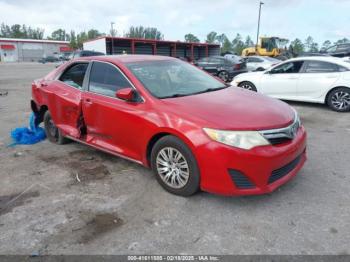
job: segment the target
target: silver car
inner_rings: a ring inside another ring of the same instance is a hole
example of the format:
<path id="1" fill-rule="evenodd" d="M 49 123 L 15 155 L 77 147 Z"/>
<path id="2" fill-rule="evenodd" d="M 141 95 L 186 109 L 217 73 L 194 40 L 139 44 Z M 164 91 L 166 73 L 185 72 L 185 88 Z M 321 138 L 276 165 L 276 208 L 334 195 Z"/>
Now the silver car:
<path id="1" fill-rule="evenodd" d="M 271 67 L 272 66 L 277 64 L 281 62 L 280 60 L 274 58 L 263 56 L 250 56 L 246 58 L 247 67 L 248 71 L 263 71 Z"/>

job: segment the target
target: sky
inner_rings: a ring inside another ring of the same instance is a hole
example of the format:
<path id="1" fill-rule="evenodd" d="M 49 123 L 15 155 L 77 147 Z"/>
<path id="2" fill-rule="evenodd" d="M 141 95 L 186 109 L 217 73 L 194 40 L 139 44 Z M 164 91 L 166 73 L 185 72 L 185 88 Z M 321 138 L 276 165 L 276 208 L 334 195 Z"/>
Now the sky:
<path id="1" fill-rule="evenodd" d="M 23 0 L 0 0 L 0 23 L 11 24 L 24 24 L 45 29 L 45 36 L 49 36 L 54 29 L 62 28 L 68 31 L 73 30 L 77 32 L 94 28 L 102 32 L 109 33 L 112 21 L 120 36 L 132 25 L 136 26 L 141 25 L 148 27 L 156 27 L 163 33 L 166 40 L 184 40 L 184 35 L 191 32 L 204 42 L 207 34 L 212 31 L 225 34 L 232 40 L 238 32 L 244 37 L 250 35 L 255 42 L 256 37 L 259 0 L 253 0 L 109 0 L 86 0 L 82 1 L 64 0 L 57 1 Z M 297 37 L 304 41 L 310 34 L 320 45 L 326 40 L 335 41 L 345 37 L 350 39 L 350 0 L 263 0 L 260 35 L 284 37 L 292 41 Z"/>

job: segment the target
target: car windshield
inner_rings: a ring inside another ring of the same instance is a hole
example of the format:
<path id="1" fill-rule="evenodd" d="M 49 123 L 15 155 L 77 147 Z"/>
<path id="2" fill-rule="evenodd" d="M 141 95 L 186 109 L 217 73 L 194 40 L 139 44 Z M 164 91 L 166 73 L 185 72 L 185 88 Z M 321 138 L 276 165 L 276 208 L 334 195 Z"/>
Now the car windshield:
<path id="1" fill-rule="evenodd" d="M 187 96 L 207 92 L 214 91 L 225 88 L 228 86 L 194 66 L 179 60 L 164 60 L 162 61 L 153 61 L 128 63 L 127 66 L 137 78 L 153 96 L 161 99 L 164 98 Z"/>

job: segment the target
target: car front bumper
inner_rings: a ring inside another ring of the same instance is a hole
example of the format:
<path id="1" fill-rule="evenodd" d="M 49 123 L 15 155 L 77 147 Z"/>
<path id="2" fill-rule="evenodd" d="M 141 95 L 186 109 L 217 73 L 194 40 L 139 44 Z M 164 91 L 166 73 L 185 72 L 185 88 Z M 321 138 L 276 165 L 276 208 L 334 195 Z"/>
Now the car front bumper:
<path id="1" fill-rule="evenodd" d="M 291 141 L 281 144 L 256 147 L 250 150 L 245 150 L 228 146 L 214 141 L 202 144 L 196 151 L 196 155 L 201 174 L 201 190 L 209 192 L 224 195 L 253 195 L 269 193 L 273 191 L 293 178 L 303 166 L 306 160 L 306 132 L 302 125 L 298 131 L 296 137 Z"/>

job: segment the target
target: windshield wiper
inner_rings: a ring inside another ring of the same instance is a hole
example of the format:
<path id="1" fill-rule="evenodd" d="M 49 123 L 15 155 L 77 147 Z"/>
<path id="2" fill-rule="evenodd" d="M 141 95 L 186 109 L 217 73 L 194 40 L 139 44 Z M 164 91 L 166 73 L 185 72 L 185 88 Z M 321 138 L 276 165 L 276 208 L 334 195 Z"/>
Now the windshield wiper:
<path id="1" fill-rule="evenodd" d="M 209 92 L 221 90 L 226 88 L 229 87 L 225 85 L 225 86 L 220 87 L 216 88 L 208 88 L 204 90 L 194 93 L 192 93 L 192 95 L 197 94 L 199 94 Z"/>
<path id="2" fill-rule="evenodd" d="M 160 97 L 160 99 L 170 98 L 181 97 L 191 95 L 189 94 L 180 94 L 176 93 L 178 94 L 173 94 L 168 96 Z"/>

